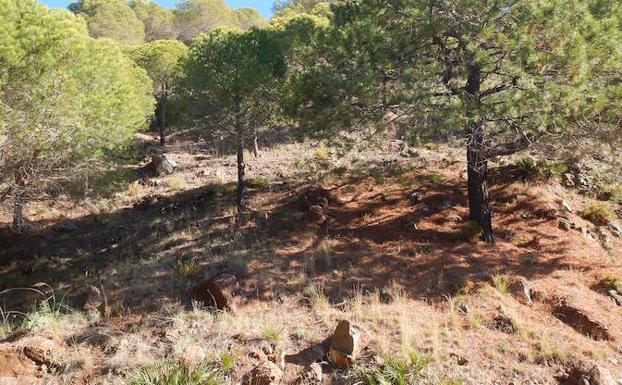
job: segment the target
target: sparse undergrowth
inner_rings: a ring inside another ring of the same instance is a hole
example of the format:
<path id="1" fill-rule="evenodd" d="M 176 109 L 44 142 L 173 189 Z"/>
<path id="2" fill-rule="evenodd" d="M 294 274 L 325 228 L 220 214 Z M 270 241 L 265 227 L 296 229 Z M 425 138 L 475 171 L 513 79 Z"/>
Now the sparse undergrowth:
<path id="1" fill-rule="evenodd" d="M 194 367 L 185 366 L 175 362 L 169 361 L 162 361 L 141 369 L 131 377 L 130 385 L 225 385 L 224 377 L 220 369 L 213 364 L 200 364 Z"/>
<path id="2" fill-rule="evenodd" d="M 582 217 L 597 225 L 606 225 L 613 221 L 615 217 L 615 212 L 609 204 L 602 202 L 592 202 L 585 207 L 580 213 Z"/>

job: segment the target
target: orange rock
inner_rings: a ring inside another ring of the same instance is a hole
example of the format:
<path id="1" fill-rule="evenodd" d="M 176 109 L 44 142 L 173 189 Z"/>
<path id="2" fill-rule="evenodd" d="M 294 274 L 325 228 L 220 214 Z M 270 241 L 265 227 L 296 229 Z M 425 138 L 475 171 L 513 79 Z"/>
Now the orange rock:
<path id="1" fill-rule="evenodd" d="M 343 320 L 339 322 L 331 339 L 331 343 L 329 351 L 329 358 L 334 365 L 339 368 L 347 368 L 352 366 L 361 350 L 361 332 L 359 328 L 351 325 L 349 321 Z"/>

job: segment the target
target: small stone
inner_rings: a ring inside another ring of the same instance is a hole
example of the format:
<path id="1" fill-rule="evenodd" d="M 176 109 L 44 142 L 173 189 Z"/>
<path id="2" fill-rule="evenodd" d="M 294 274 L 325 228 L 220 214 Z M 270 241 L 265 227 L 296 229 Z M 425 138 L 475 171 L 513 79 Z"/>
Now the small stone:
<path id="1" fill-rule="evenodd" d="M 347 368 L 352 366 L 361 350 L 361 332 L 358 327 L 351 325 L 349 321 L 343 320 L 338 323 L 338 324 L 332 337 L 329 352 L 329 358 L 334 365 L 339 368 Z"/>
<path id="2" fill-rule="evenodd" d="M 383 303 L 388 304 L 393 302 L 394 300 L 394 298 L 389 288 L 385 287 L 383 287 L 380 292 L 380 301 Z"/>
<path id="3" fill-rule="evenodd" d="M 536 291 L 532 287 L 530 283 L 523 277 L 519 277 L 518 279 L 514 281 L 511 285 L 511 290 L 513 294 L 519 298 L 524 303 L 531 305 L 536 295 Z"/>
<path id="4" fill-rule="evenodd" d="M 610 290 L 609 289 L 608 294 L 614 301 L 618 306 L 622 306 L 622 295 L 617 292 L 619 291 L 614 290 Z"/>
<path id="5" fill-rule="evenodd" d="M 424 198 L 426 196 L 422 193 L 418 191 L 415 191 L 410 194 L 409 198 L 412 204 L 416 204 L 421 202 Z"/>
<path id="6" fill-rule="evenodd" d="M 570 231 L 572 228 L 571 224 L 567 220 L 563 219 L 561 219 L 558 224 L 558 227 L 562 230 L 566 231 Z"/>
<path id="7" fill-rule="evenodd" d="M 615 237 L 622 237 L 622 229 L 619 224 L 614 223 L 610 223 L 609 226 L 612 233 Z"/>
<path id="8" fill-rule="evenodd" d="M 504 314 L 498 314 L 493 320 L 493 327 L 498 330 L 505 333 L 509 334 L 513 334 L 518 330 L 513 320 Z"/>
<path id="9" fill-rule="evenodd" d="M 464 222 L 464 217 L 463 219 L 460 215 L 454 214 L 452 215 L 450 215 L 449 219 L 454 222 L 459 223 Z"/>
<path id="10" fill-rule="evenodd" d="M 266 361 L 261 363 L 256 366 L 249 372 L 244 375 L 242 379 L 242 385 L 274 385 L 279 383 L 283 375 L 283 373 L 279 367 L 271 361 Z"/>
<path id="11" fill-rule="evenodd" d="M 320 364 L 316 362 L 311 364 L 302 371 L 295 382 L 295 384 L 300 385 L 321 385 L 323 377 L 322 369 Z"/>
<path id="12" fill-rule="evenodd" d="M 267 359 L 269 361 L 277 365 L 281 370 L 285 370 L 285 353 L 281 350 L 274 344 L 272 344 L 268 347 L 261 348 L 263 353 Z"/>
<path id="13" fill-rule="evenodd" d="M 564 211 L 570 213 L 574 212 L 573 211 L 573 210 L 570 206 L 566 201 L 562 199 L 562 200 L 560 204 L 563 210 Z"/>
<path id="14" fill-rule="evenodd" d="M 570 173 L 564 173 L 563 176 L 565 186 L 570 187 L 574 187 L 575 185 L 574 178 L 572 174 Z"/>

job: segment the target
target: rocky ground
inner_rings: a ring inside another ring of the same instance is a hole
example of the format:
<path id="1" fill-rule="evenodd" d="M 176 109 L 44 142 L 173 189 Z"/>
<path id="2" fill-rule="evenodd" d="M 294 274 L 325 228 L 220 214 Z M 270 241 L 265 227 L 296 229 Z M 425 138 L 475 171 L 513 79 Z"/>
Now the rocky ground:
<path id="1" fill-rule="evenodd" d="M 249 152 L 249 213 L 243 221 L 235 221 L 235 159 L 212 145 L 180 136 L 167 147 L 160 177 L 150 174 L 148 161 L 128 166 L 123 182 L 109 182 L 110 194 L 92 194 L 77 203 L 68 199 L 41 199 L 27 206 L 33 230 L 21 235 L 8 232 L 9 212 L 3 213 L 4 229 L 0 233 L 0 384 L 149 384 L 138 380 L 148 372 L 200 367 L 204 364 L 218 372 L 220 382 L 269 385 L 278 383 L 503 384 L 621 384 L 622 380 L 622 242 L 618 219 L 599 221 L 585 213 L 600 205 L 587 177 L 573 170 L 546 177 L 519 162 L 497 164 L 491 175 L 491 189 L 498 243 L 488 246 L 477 241 L 477 230 L 467 220 L 465 172 L 461 152 L 449 146 L 409 149 L 397 140 L 357 147 L 348 152 L 312 143 L 275 143 L 255 158 Z M 151 137 L 143 136 L 146 150 L 160 153 Z"/>

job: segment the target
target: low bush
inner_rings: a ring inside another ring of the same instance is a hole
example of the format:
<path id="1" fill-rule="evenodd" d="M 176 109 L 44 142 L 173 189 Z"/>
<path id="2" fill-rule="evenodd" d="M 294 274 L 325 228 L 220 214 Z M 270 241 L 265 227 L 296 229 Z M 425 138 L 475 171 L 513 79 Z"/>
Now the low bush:
<path id="1" fill-rule="evenodd" d="M 605 203 L 597 202 L 588 205 L 579 213 L 583 218 L 597 225 L 606 225 L 612 221 L 615 217 L 615 213 L 611 206 Z"/>
<path id="2" fill-rule="evenodd" d="M 193 368 L 188 367 L 171 361 L 162 361 L 150 366 L 142 368 L 135 373 L 130 381 L 130 385 L 221 385 L 225 383 L 223 373 L 216 365 L 208 364 L 201 364 Z"/>

